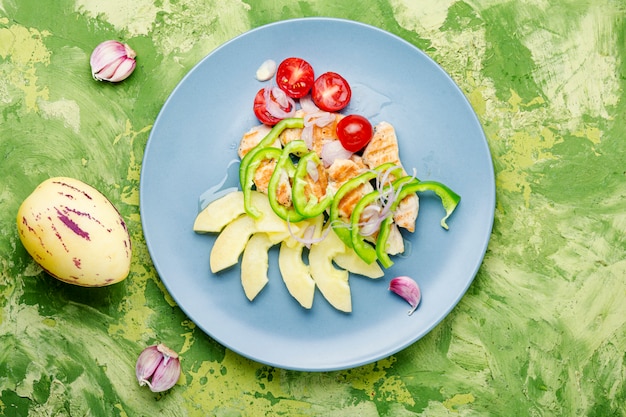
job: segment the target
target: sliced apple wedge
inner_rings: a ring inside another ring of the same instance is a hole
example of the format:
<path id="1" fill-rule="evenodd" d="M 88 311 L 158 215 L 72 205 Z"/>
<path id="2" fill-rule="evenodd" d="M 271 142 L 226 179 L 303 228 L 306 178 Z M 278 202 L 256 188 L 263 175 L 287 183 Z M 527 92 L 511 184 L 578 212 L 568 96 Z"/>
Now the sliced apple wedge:
<path id="1" fill-rule="evenodd" d="M 312 246 L 309 252 L 309 268 L 313 279 L 324 297 L 332 306 L 341 311 L 346 312 L 352 312 L 350 287 L 348 281 L 349 273 L 345 270 L 339 270 L 333 266 L 333 258 L 344 251 L 344 244 L 338 238 L 334 239 L 335 234 L 331 231 L 325 239 L 318 243 Z"/>
<path id="2" fill-rule="evenodd" d="M 214 201 L 208 205 L 197 215 L 193 226 L 193 230 L 198 233 L 214 233 L 219 232 L 227 225 L 243 214 L 245 214 L 243 194 L 241 191 L 233 191 Z M 276 215 L 271 208 L 267 195 L 253 190 L 251 197 L 253 205 L 259 209 L 263 215 L 258 221 L 260 224 L 260 229 L 267 229 L 271 232 L 275 229 L 286 230 L 286 223 Z"/>
<path id="3" fill-rule="evenodd" d="M 367 263 L 352 250 L 346 247 L 345 252 L 338 254 L 333 258 L 335 262 L 340 268 L 345 269 L 355 274 L 374 279 L 380 278 L 384 276 L 384 272 L 378 263 L 374 262 L 370 264 Z"/>
<path id="4" fill-rule="evenodd" d="M 237 264 L 239 257 L 245 248 L 250 237 L 257 232 L 255 220 L 244 214 L 228 224 L 217 237 L 212 248 L 210 256 L 210 267 L 212 272 L 215 273 Z"/>
<path id="5" fill-rule="evenodd" d="M 243 195 L 242 191 L 234 191 L 212 202 L 208 205 L 197 215 L 193 226 L 193 230 L 198 233 L 220 232 L 223 228 L 241 215 L 245 213 Z"/>
<path id="6" fill-rule="evenodd" d="M 255 233 L 249 240 L 244 250 L 241 265 L 241 280 L 243 288 L 247 298 L 252 301 L 265 286 L 269 280 L 267 276 L 269 261 L 268 250 L 274 245 L 266 233 Z"/>
<path id="7" fill-rule="evenodd" d="M 268 252 L 273 245 L 281 244 L 278 259 L 281 274 L 288 291 L 304 309 L 312 308 L 316 285 L 325 299 L 335 308 L 344 312 L 352 312 L 350 285 L 348 281 L 350 272 L 371 278 L 380 278 L 385 273 L 377 263 L 367 264 L 351 249 L 346 246 L 332 229 L 324 229 L 324 215 L 298 222 L 288 224 L 273 211 L 266 195 L 256 191 L 251 194 L 252 202 L 262 215 L 256 220 L 245 213 L 242 191 L 234 191 L 209 204 L 196 218 L 193 230 L 199 233 L 219 232 L 210 254 L 210 270 L 216 273 L 237 264 L 241 256 L 241 282 L 247 298 L 252 301 L 268 283 Z M 303 259 L 304 242 L 311 242 L 307 264 Z"/>
<path id="8" fill-rule="evenodd" d="M 291 246 L 285 240 L 281 245 L 278 258 L 279 268 L 284 282 L 289 292 L 300 304 L 304 308 L 311 309 L 315 291 L 315 282 L 311 276 L 308 265 L 305 264 L 302 259 L 302 253 L 304 246 L 302 244 Z"/>

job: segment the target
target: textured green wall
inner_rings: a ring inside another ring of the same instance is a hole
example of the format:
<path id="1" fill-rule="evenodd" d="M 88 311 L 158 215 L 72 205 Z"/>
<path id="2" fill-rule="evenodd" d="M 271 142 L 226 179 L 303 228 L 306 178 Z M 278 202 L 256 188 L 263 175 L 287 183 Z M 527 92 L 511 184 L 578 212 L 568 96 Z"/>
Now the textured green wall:
<path id="1" fill-rule="evenodd" d="M 0 413 L 9 416 L 165 416 L 244 415 L 475 416 L 626 415 L 626 94 L 626 7 L 622 0 L 482 1 L 419 0 L 303 1 L 183 0 L 0 0 L 0 341 Z M 334 16 L 366 22 L 397 34 L 425 51 L 453 77 L 474 107 L 487 135 L 497 176 L 497 207 L 493 234 L 484 263 L 466 296 L 447 318 L 420 342 L 387 359 L 352 370 L 323 373 L 290 372 L 261 365 L 229 352 L 205 335 L 176 307 L 153 269 L 142 234 L 138 203 L 139 174 L 144 148 L 154 119 L 172 89 L 193 65 L 222 43 L 254 27 L 277 20 L 306 16 Z M 131 274 L 126 281 L 108 288 L 86 289 L 60 283 L 43 273 L 22 248 L 14 224 L 19 203 L 43 180 L 55 175 L 73 176 L 92 184 L 110 198 L 127 220 L 135 248 Z M 135 384 L 134 362 L 141 349 L 158 340 L 182 353 L 183 375 L 177 386 L 166 394 L 155 394 Z M 88 63 L 91 50 L 106 38 L 126 41 L 139 53 L 138 66 L 132 77 L 117 86 L 93 81 Z"/>

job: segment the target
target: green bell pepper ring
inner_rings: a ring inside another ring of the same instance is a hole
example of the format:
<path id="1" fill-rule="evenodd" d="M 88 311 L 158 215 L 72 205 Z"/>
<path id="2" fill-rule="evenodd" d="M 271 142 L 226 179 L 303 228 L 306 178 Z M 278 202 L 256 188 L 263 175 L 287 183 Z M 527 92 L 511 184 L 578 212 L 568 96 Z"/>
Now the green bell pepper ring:
<path id="1" fill-rule="evenodd" d="M 387 242 L 392 229 L 393 220 L 393 216 L 386 217 L 381 224 L 379 232 L 377 238 L 376 247 L 375 249 L 377 257 L 381 264 L 384 268 L 388 268 L 392 266 L 394 262 L 391 259 L 389 255 L 386 250 Z"/>
<path id="2" fill-rule="evenodd" d="M 291 159 L 291 155 L 301 156 L 309 151 L 304 141 L 300 140 L 295 140 L 290 142 L 283 148 L 269 183 L 268 188 L 268 196 L 270 205 L 275 213 L 285 221 L 294 222 L 302 221 L 306 218 L 299 213 L 292 207 L 288 207 L 281 205 L 277 198 L 277 192 L 281 177 L 285 172 L 290 179 L 295 176 L 296 168 Z"/>
<path id="3" fill-rule="evenodd" d="M 460 202 L 461 197 L 447 186 L 442 183 L 434 181 L 411 181 L 411 183 L 406 184 L 403 188 L 399 196 L 400 201 L 410 193 L 418 192 L 432 191 L 441 199 L 442 205 L 445 211 L 445 216 L 441 219 L 440 224 L 444 229 L 448 230 L 447 220 L 454 211 Z"/>
<path id="4" fill-rule="evenodd" d="M 332 200 L 332 195 L 328 192 L 320 199 L 313 195 L 307 197 L 305 191 L 307 183 L 306 178 L 308 175 L 308 165 L 310 161 L 315 164 L 316 171 L 322 163 L 319 157 L 315 151 L 310 151 L 300 158 L 295 173 L 292 188 L 292 201 L 295 209 L 298 213 L 307 218 L 315 217 L 321 214 L 330 204 Z"/>
<path id="5" fill-rule="evenodd" d="M 251 195 L 252 191 L 253 181 L 255 173 L 262 161 L 274 159 L 278 160 L 282 153 L 282 149 L 271 147 L 266 147 L 256 152 L 249 160 L 244 174 L 249 180 L 245 184 L 242 189 L 244 200 L 244 208 L 247 214 L 254 219 L 258 219 L 262 214 L 252 205 Z"/>
<path id="6" fill-rule="evenodd" d="M 361 233 L 360 222 L 361 216 L 366 207 L 367 207 L 376 201 L 381 195 L 381 190 L 376 190 L 367 194 L 359 200 L 352 213 L 351 218 L 350 236 L 351 238 L 352 247 L 359 257 L 369 264 L 370 264 L 377 260 L 378 256 L 374 247 L 365 241 L 365 237 Z"/>
<path id="7" fill-rule="evenodd" d="M 433 191 L 441 200 L 446 214 L 441 221 L 441 226 L 448 231 L 447 219 L 452 213 L 460 202 L 461 197 L 444 184 L 433 181 L 428 181 L 420 182 L 419 180 L 413 179 L 412 181 L 401 184 L 394 182 L 394 186 L 398 186 L 402 187 L 396 199 L 392 205 L 392 210 L 394 212 L 400 202 L 411 193 L 429 191 Z M 383 267 L 388 268 L 394 264 L 390 258 L 386 250 L 387 242 L 391 229 L 394 217 L 390 216 L 384 220 L 381 224 L 376 244 L 376 251 L 378 259 Z"/>
<path id="8" fill-rule="evenodd" d="M 394 220 L 393 215 L 399 204 L 409 193 L 403 192 L 403 187 L 410 182 L 420 182 L 417 178 L 410 176 L 405 176 L 395 180 L 392 185 L 394 191 L 398 194 L 390 207 L 391 215 L 385 218 L 382 222 L 380 226 L 376 244 L 376 252 L 379 261 L 384 268 L 392 267 L 393 263 L 387 252 L 387 243 L 391 230 L 392 225 Z"/>
<path id="9" fill-rule="evenodd" d="M 342 221 L 339 217 L 339 205 L 341 201 L 348 193 L 373 179 L 382 172 L 396 167 L 397 170 L 402 168 L 392 163 L 386 163 L 377 167 L 373 170 L 369 170 L 347 181 L 339 188 L 334 196 L 330 206 L 329 221 L 334 230 L 337 235 L 348 247 L 352 248 L 352 241 L 349 224 Z"/>
<path id="10" fill-rule="evenodd" d="M 254 157 L 257 152 L 273 144 L 281 133 L 286 129 L 291 128 L 304 128 L 304 118 L 286 118 L 278 122 L 263 139 L 242 158 L 239 169 L 239 177 L 242 190 L 253 180 L 250 178 L 246 177 L 247 168 L 250 162 Z"/>

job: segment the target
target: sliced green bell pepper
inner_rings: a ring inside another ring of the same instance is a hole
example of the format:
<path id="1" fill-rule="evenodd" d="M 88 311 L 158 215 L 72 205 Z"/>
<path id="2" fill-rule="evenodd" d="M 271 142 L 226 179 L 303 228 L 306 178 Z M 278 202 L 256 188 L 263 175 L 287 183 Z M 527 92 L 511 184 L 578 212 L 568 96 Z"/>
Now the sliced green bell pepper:
<path id="1" fill-rule="evenodd" d="M 264 138 L 242 158 L 239 169 L 239 177 L 242 190 L 251 183 L 252 178 L 246 176 L 247 169 L 250 162 L 258 152 L 267 147 L 271 146 L 285 129 L 292 128 L 304 128 L 304 118 L 287 118 L 282 120 L 272 127 L 272 128 Z"/>
<path id="2" fill-rule="evenodd" d="M 281 204 L 277 198 L 277 190 L 283 173 L 286 173 L 290 180 L 294 178 L 296 168 L 291 159 L 291 155 L 301 156 L 309 152 L 305 142 L 301 140 L 295 140 L 290 142 L 283 148 L 269 183 L 268 188 L 268 196 L 270 205 L 275 213 L 284 220 L 291 222 L 298 222 L 306 219 L 292 207 L 287 207 Z"/>
<path id="3" fill-rule="evenodd" d="M 295 210 L 300 214 L 308 218 L 315 217 L 321 214 L 331 203 L 333 196 L 327 192 L 319 201 L 315 194 L 307 197 L 305 190 L 307 183 L 306 179 L 308 175 L 308 165 L 310 161 L 315 164 L 316 171 L 322 162 L 315 151 L 310 151 L 301 157 L 298 163 L 294 177 L 292 188 L 292 199 Z"/>
<path id="4" fill-rule="evenodd" d="M 413 178 L 412 180 L 401 185 L 394 181 L 394 186 L 400 186 L 402 187 L 396 199 L 392 205 L 392 211 L 394 211 L 402 200 L 410 194 L 417 192 L 433 191 L 441 200 L 446 214 L 441 221 L 441 226 L 448 231 L 448 226 L 446 221 L 456 208 L 460 201 L 461 197 L 444 184 L 434 181 L 425 181 L 421 182 Z M 376 252 L 378 259 L 383 267 L 388 268 L 394 264 L 390 258 L 386 250 L 387 242 L 391 229 L 393 221 L 393 217 L 387 217 L 381 224 L 376 244 Z"/>
<path id="5" fill-rule="evenodd" d="M 377 255 L 375 247 L 366 242 L 365 238 L 361 233 L 360 220 L 364 210 L 381 196 L 381 190 L 376 190 L 367 194 L 361 198 L 353 210 L 351 217 L 350 232 L 352 247 L 359 257 L 369 264 L 370 264 L 377 260 Z"/>
<path id="6" fill-rule="evenodd" d="M 396 169 L 401 171 L 401 168 L 392 163 L 386 163 L 379 166 L 373 170 L 369 170 L 351 179 L 343 184 L 337 191 L 330 205 L 329 221 L 334 230 L 337 235 L 348 247 L 352 247 L 352 241 L 350 229 L 350 225 L 339 218 L 339 205 L 341 201 L 347 194 L 353 190 L 377 177 L 380 173 L 393 168 L 396 167 L 393 172 L 396 173 Z"/>
<path id="7" fill-rule="evenodd" d="M 391 230 L 394 219 L 392 214 L 383 220 L 380 226 L 376 244 L 376 251 L 378 259 L 384 268 L 388 268 L 394 264 L 387 252 L 387 243 Z M 397 179 L 392 183 L 394 192 L 398 194 L 390 207 L 391 213 L 394 213 L 402 199 L 406 197 L 409 193 L 403 193 L 403 188 L 407 183 L 412 182 L 419 181 L 417 178 L 409 176 L 405 176 Z"/>
<path id="8" fill-rule="evenodd" d="M 373 246 L 366 242 L 365 238 L 361 233 L 361 229 L 360 224 L 362 215 L 364 210 L 378 199 L 383 198 L 388 198 L 384 196 L 389 192 L 395 192 L 393 184 L 403 181 L 404 176 L 397 180 L 396 179 L 391 185 L 379 184 L 377 189 L 365 195 L 356 205 L 351 215 L 350 232 L 352 247 L 355 251 L 366 263 L 371 264 L 378 258 L 376 250 Z M 402 172 L 402 168 L 398 166 L 397 168 L 384 168 L 380 171 L 378 167 L 379 172 L 383 172 L 387 169 L 394 176 L 398 175 Z M 392 212 L 388 215 L 392 217 Z"/>
<path id="9" fill-rule="evenodd" d="M 393 219 L 392 215 L 383 220 L 382 224 L 381 222 L 379 233 L 377 237 L 376 247 L 375 249 L 377 257 L 381 264 L 384 268 L 388 268 L 392 266 L 393 262 L 387 252 L 386 248 L 388 239 L 392 229 Z"/>
<path id="10" fill-rule="evenodd" d="M 252 205 L 252 198 L 251 198 L 254 175 L 259 166 L 264 160 L 279 159 L 282 153 L 282 149 L 271 147 L 266 147 L 256 152 L 248 161 L 244 175 L 248 178 L 250 178 L 250 182 L 247 181 L 242 189 L 244 200 L 244 208 L 247 214 L 254 219 L 258 219 L 262 214 Z"/>
<path id="11" fill-rule="evenodd" d="M 417 192 L 417 193 L 429 191 L 433 192 L 441 199 L 442 205 L 445 211 L 446 215 L 441 219 L 440 224 L 444 229 L 448 230 L 447 220 L 454 211 L 460 202 L 461 198 L 459 195 L 444 184 L 436 181 L 419 181 L 415 180 L 405 185 L 402 190 L 399 196 L 400 201 L 409 194 Z"/>

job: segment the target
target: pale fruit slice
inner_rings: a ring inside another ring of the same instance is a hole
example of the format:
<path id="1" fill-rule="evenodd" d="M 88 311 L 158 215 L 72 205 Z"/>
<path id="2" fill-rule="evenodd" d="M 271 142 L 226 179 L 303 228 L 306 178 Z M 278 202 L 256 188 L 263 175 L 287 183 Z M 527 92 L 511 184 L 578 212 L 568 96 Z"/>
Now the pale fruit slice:
<path id="1" fill-rule="evenodd" d="M 243 288 L 247 298 L 252 301 L 265 286 L 269 280 L 267 276 L 269 261 L 268 250 L 274 245 L 265 233 L 255 233 L 249 240 L 244 250 L 241 265 L 241 280 Z"/>
<path id="2" fill-rule="evenodd" d="M 245 214 L 243 192 L 239 191 L 233 191 L 214 201 L 208 205 L 197 215 L 193 226 L 193 230 L 198 233 L 220 232 L 227 225 L 243 214 Z M 259 223 L 259 229 L 269 231 L 286 230 L 286 223 L 275 214 L 271 208 L 267 195 L 261 193 L 256 191 L 252 191 L 251 196 L 252 203 L 262 214 L 261 218 L 257 220 Z"/>
<path id="3" fill-rule="evenodd" d="M 375 279 L 384 276 L 384 272 L 378 263 L 374 262 L 370 264 L 367 263 L 361 258 L 350 248 L 346 246 L 336 234 L 332 228 L 327 234 L 324 240 L 330 240 L 329 245 L 336 246 L 340 246 L 344 249 L 335 255 L 333 259 L 334 261 L 340 268 L 345 269 L 352 273 Z"/>
<path id="4" fill-rule="evenodd" d="M 361 258 L 351 249 L 346 247 L 346 251 L 343 253 L 337 254 L 334 258 L 335 263 L 341 268 L 349 271 L 352 273 L 375 279 L 380 278 L 384 276 L 384 272 L 378 263 L 374 262 L 370 264 L 367 263 Z"/>
<path id="5" fill-rule="evenodd" d="M 348 280 L 349 275 L 348 271 L 336 269 L 333 265 L 332 261 L 334 257 L 344 251 L 343 243 L 339 239 L 327 238 L 312 246 L 309 252 L 309 267 L 312 277 L 322 294 L 331 305 L 337 309 L 344 312 L 351 312 L 352 308 L 351 303 L 351 295 Z M 331 236 L 331 232 L 327 235 Z"/>
<path id="6" fill-rule="evenodd" d="M 223 228 L 241 215 L 245 213 L 243 195 L 242 191 L 234 191 L 212 202 L 208 205 L 197 215 L 193 226 L 193 230 L 198 233 L 220 232 Z"/>
<path id="7" fill-rule="evenodd" d="M 317 239 L 321 237 L 324 220 L 324 216 L 323 214 L 316 217 L 307 219 L 296 223 L 289 223 L 288 228 L 289 236 L 283 240 L 288 245 L 293 248 L 303 244 L 303 240 L 308 239 Z"/>
<path id="8" fill-rule="evenodd" d="M 270 233 L 277 233 L 289 235 L 289 227 L 285 221 L 277 215 L 275 213 L 271 207 L 268 198 L 263 194 L 256 192 L 254 192 L 252 201 L 261 214 L 260 218 L 256 220 L 256 229 L 261 232 Z M 292 225 L 291 227 L 292 231 L 297 229 Z M 264 198 L 259 198 L 256 196 L 261 196 Z"/>
<path id="9" fill-rule="evenodd" d="M 268 237 L 273 244 L 278 244 L 292 239 L 292 238 L 289 232 L 268 232 L 266 233 Z"/>
<path id="10" fill-rule="evenodd" d="M 234 265 L 237 264 L 239 257 L 243 251 L 251 235 L 257 231 L 255 221 L 250 217 L 246 215 L 242 215 L 227 225 L 221 232 L 215 240 L 210 256 L 210 267 L 212 272 L 215 273 Z"/>
<path id="11" fill-rule="evenodd" d="M 256 220 L 256 230 L 259 232 L 265 232 L 273 244 L 277 244 L 291 237 L 295 233 L 299 233 L 299 226 L 295 224 L 288 225 L 284 220 L 277 216 L 271 207 L 268 199 L 266 195 L 258 192 L 253 192 L 252 197 L 253 204 L 254 204 L 261 214 L 260 218 Z"/>
<path id="12" fill-rule="evenodd" d="M 303 262 L 302 258 L 303 244 L 291 246 L 284 241 L 281 245 L 278 258 L 279 268 L 284 282 L 290 294 L 299 302 L 302 307 L 310 309 L 312 306 L 315 290 L 315 283 L 310 274 L 309 267 Z"/>

